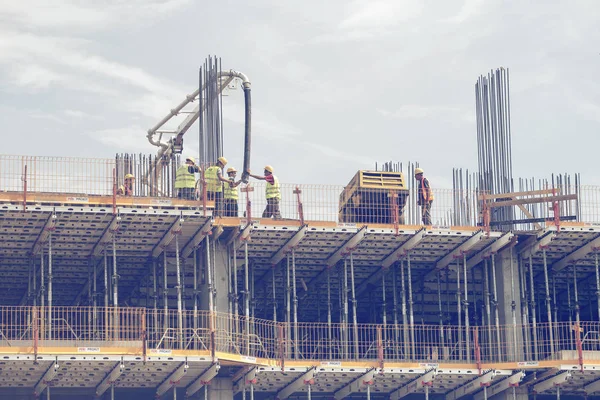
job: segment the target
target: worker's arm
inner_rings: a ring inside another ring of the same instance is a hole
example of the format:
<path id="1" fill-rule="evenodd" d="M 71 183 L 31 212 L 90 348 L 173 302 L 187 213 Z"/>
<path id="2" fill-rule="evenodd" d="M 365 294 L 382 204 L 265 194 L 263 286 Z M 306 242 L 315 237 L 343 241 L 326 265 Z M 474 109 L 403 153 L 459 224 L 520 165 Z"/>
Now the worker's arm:
<path id="1" fill-rule="evenodd" d="M 423 185 L 425 193 L 425 201 L 426 203 L 431 202 L 432 197 L 431 192 L 431 188 L 429 182 L 426 178 L 423 178 Z"/>
<path id="2" fill-rule="evenodd" d="M 259 180 L 266 180 L 266 177 L 264 176 L 255 175 L 250 172 L 250 170 L 247 170 L 247 172 L 249 176 Z"/>
<path id="3" fill-rule="evenodd" d="M 223 177 L 222 174 L 221 170 L 219 169 L 217 172 L 217 179 L 222 182 L 227 183 L 231 182 L 230 181 L 229 179 Z"/>
<path id="4" fill-rule="evenodd" d="M 240 180 L 236 182 L 231 181 L 230 185 L 233 189 L 234 188 L 238 186 L 242 183 L 242 180 Z"/>
<path id="5" fill-rule="evenodd" d="M 190 166 L 188 166 L 188 172 L 192 174 L 195 173 L 199 173 L 201 172 L 198 166 L 194 165 Z"/>

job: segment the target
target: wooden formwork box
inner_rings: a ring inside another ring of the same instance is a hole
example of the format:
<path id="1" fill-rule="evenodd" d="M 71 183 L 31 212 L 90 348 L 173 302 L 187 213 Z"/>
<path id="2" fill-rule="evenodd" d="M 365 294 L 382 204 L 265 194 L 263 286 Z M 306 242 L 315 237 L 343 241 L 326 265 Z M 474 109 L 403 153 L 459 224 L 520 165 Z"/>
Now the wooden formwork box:
<path id="1" fill-rule="evenodd" d="M 345 223 L 374 223 L 391 224 L 395 222 L 395 215 L 397 211 L 399 224 L 404 224 L 404 208 L 409 194 L 403 172 L 368 171 L 362 170 L 357 172 L 342 192 L 339 199 L 339 221 Z"/>

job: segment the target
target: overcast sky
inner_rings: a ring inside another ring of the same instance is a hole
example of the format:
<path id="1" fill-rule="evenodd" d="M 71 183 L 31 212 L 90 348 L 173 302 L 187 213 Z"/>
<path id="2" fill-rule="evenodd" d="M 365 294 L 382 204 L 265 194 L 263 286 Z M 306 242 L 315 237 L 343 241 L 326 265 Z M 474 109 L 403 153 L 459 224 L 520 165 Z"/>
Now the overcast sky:
<path id="1" fill-rule="evenodd" d="M 450 187 L 452 166 L 473 169 L 477 167 L 474 85 L 478 76 L 503 65 L 510 69 L 514 168 L 516 177 L 548 177 L 551 172 L 582 172 L 583 183 L 600 184 L 597 153 L 600 148 L 600 4 L 598 0 L 542 1 L 472 0 L 414 0 L 298 1 L 266 0 L 241 1 L 143 0 L 0 0 L 0 121 L 4 138 L 1 152 L 10 154 L 112 157 L 115 152 L 157 152 L 145 139 L 146 131 L 197 86 L 197 69 L 209 53 L 222 57 L 224 68 L 244 71 L 252 81 L 253 109 L 253 171 L 271 163 L 282 182 L 345 184 L 358 169 L 371 168 L 376 161 L 419 161 L 435 186 Z M 241 167 L 243 140 L 243 92 L 237 89 L 225 99 L 226 155 L 233 166 Z M 185 144 L 196 150 L 197 128 L 193 127 Z"/>

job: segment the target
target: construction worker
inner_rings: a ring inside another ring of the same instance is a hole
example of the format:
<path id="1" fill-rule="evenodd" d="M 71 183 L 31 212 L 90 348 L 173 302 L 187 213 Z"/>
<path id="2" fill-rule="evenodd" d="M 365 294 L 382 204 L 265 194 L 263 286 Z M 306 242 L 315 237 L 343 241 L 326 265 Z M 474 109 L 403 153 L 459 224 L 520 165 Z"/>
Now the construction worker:
<path id="1" fill-rule="evenodd" d="M 231 167 L 227 169 L 227 173 L 229 180 L 227 184 L 224 184 L 223 192 L 224 198 L 224 217 L 238 217 L 238 206 L 239 194 L 237 188 L 242 181 L 240 180 L 236 182 L 235 180 L 237 172 L 235 168 Z"/>
<path id="2" fill-rule="evenodd" d="M 185 164 L 178 168 L 176 172 L 175 187 L 178 191 L 178 198 L 183 199 L 190 200 L 194 200 L 195 194 L 195 178 L 194 174 L 200 172 L 199 167 L 195 165 L 195 161 L 193 157 L 188 156 L 185 160 Z"/>
<path id="3" fill-rule="evenodd" d="M 204 176 L 206 183 L 207 200 L 215 200 L 215 207 L 214 216 L 222 216 L 223 204 L 223 183 L 229 184 L 229 180 L 223 177 L 222 170 L 227 163 L 227 159 L 224 157 L 219 157 L 215 165 L 208 167 L 205 171 Z"/>
<path id="4" fill-rule="evenodd" d="M 415 168 L 415 178 L 418 182 L 418 187 L 417 204 L 421 206 L 422 219 L 423 225 L 431 225 L 431 205 L 434 199 L 434 197 L 428 179 L 424 177 L 424 173 L 423 169 L 419 168 Z"/>
<path id="5" fill-rule="evenodd" d="M 126 196 L 133 196 L 133 187 L 135 178 L 134 175 L 128 173 L 128 174 L 125 175 L 124 180 L 124 184 L 119 187 L 117 191 L 117 195 Z"/>
<path id="6" fill-rule="evenodd" d="M 249 176 L 259 180 L 264 180 L 267 182 L 265 191 L 267 204 L 262 216 L 264 218 L 269 218 L 273 217 L 276 219 L 281 219 L 281 216 L 279 204 L 281 199 L 281 194 L 280 185 L 277 177 L 273 173 L 273 167 L 269 165 L 264 167 L 264 176 L 252 175 L 249 169 L 248 172 Z"/>

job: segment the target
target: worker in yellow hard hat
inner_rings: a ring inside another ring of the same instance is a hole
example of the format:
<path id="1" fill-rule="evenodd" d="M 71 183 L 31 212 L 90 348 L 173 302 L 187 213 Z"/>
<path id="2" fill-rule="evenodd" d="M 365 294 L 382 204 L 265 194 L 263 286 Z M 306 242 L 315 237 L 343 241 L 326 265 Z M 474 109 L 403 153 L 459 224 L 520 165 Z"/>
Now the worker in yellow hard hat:
<path id="1" fill-rule="evenodd" d="M 124 184 L 119 187 L 117 191 L 117 195 L 126 196 L 133 196 L 133 188 L 135 177 L 131 174 L 129 173 L 124 176 Z"/>
<path id="2" fill-rule="evenodd" d="M 239 193 L 237 188 L 242 181 L 240 180 L 236 182 L 235 178 L 236 178 L 237 171 L 234 167 L 227 168 L 228 183 L 224 184 L 223 190 L 224 200 L 224 217 L 238 217 L 238 207 Z"/>
<path id="3" fill-rule="evenodd" d="M 276 219 L 281 219 L 280 207 L 279 205 L 281 198 L 281 191 L 278 178 L 273 173 L 273 167 L 269 165 L 264 167 L 264 176 L 254 175 L 248 169 L 247 173 L 253 178 L 266 181 L 266 192 L 265 190 L 267 204 L 262 216 L 264 218 L 269 218 L 273 217 Z"/>
<path id="4" fill-rule="evenodd" d="M 224 157 L 219 157 L 214 165 L 207 168 L 204 173 L 204 178 L 206 182 L 206 186 L 207 200 L 215 200 L 215 206 L 213 216 L 223 216 L 223 183 L 229 184 L 229 180 L 223 177 L 222 169 L 224 168 L 227 163 L 227 159 Z"/>
<path id="5" fill-rule="evenodd" d="M 176 172 L 175 187 L 178 192 L 177 194 L 178 198 L 188 200 L 194 200 L 195 196 L 195 173 L 199 173 L 200 171 L 199 167 L 195 163 L 195 159 L 188 155 L 185 159 L 185 164 L 178 168 Z"/>
<path id="6" fill-rule="evenodd" d="M 424 177 L 424 173 L 423 169 L 419 168 L 415 168 L 414 175 L 415 173 L 415 178 L 418 182 L 417 204 L 421 206 L 422 221 L 424 225 L 432 225 L 431 216 L 431 206 L 434 198 L 430 184 L 427 178 Z"/>

